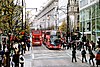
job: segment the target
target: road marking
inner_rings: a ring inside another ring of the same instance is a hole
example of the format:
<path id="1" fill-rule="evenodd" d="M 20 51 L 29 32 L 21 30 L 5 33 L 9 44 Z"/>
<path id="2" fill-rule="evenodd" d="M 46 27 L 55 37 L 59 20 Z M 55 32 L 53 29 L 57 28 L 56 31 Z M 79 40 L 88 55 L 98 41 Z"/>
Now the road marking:
<path id="1" fill-rule="evenodd" d="M 32 55 L 32 59 L 34 59 L 34 52 Z"/>

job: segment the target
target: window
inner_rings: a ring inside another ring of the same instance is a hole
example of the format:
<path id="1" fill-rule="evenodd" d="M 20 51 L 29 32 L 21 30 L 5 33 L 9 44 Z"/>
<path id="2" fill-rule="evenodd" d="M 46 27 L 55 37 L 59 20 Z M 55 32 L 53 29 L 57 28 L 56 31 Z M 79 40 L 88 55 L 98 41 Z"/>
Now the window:
<path id="1" fill-rule="evenodd" d="M 90 3 L 94 1 L 96 0 L 90 0 Z"/>
<path id="2" fill-rule="evenodd" d="M 88 4 L 88 0 L 81 0 L 80 3 L 80 7 L 83 7 L 87 5 Z"/>
<path id="3" fill-rule="evenodd" d="M 87 30 L 90 31 L 91 31 L 91 24 L 88 20 L 87 22 Z"/>

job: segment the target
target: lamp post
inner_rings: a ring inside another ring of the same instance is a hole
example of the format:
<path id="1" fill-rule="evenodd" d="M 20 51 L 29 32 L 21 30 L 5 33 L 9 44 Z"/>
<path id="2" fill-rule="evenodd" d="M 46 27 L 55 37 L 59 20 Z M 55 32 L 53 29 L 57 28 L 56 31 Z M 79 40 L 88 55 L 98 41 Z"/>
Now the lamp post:
<path id="1" fill-rule="evenodd" d="M 57 15 L 55 15 L 55 20 L 56 18 L 55 22 L 56 26 L 56 31 L 57 29 Z"/>
<path id="2" fill-rule="evenodd" d="M 48 24 L 48 28 L 49 30 L 49 25 L 50 15 L 47 15 Z"/>
<path id="3" fill-rule="evenodd" d="M 31 10 L 29 9 L 33 10 L 36 10 L 37 13 L 37 8 L 26 8 L 26 2 L 25 4 L 25 30 L 26 28 L 27 23 L 26 25 L 27 21 L 27 14 L 26 10 Z"/>
<path id="4" fill-rule="evenodd" d="M 69 0 L 68 0 L 67 9 L 67 39 L 66 37 L 68 43 L 68 38 L 71 36 L 68 36 L 69 32 L 69 19 L 68 10 L 69 4 Z M 71 33 L 70 32 L 70 34 L 71 34 Z"/>
<path id="5" fill-rule="evenodd" d="M 24 4 L 23 0 L 22 1 L 22 11 L 21 9 L 22 15 L 22 31 L 23 29 L 23 8 Z"/>

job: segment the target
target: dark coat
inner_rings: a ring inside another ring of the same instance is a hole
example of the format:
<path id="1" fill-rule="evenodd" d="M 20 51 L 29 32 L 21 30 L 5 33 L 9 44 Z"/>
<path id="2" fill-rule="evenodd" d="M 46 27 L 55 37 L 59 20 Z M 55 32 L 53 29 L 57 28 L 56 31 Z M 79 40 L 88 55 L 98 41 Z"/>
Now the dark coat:
<path id="1" fill-rule="evenodd" d="M 90 52 L 89 53 L 91 59 L 95 58 L 95 56 L 92 51 Z"/>
<path id="2" fill-rule="evenodd" d="M 75 58 L 76 56 L 76 50 L 73 50 L 72 53 L 72 57 Z"/>
<path id="3" fill-rule="evenodd" d="M 15 63 L 19 63 L 19 54 L 15 54 L 13 57 L 13 62 Z"/>
<path id="4" fill-rule="evenodd" d="M 84 50 L 83 49 L 81 53 L 83 58 L 84 57 L 86 56 L 86 51 Z"/>

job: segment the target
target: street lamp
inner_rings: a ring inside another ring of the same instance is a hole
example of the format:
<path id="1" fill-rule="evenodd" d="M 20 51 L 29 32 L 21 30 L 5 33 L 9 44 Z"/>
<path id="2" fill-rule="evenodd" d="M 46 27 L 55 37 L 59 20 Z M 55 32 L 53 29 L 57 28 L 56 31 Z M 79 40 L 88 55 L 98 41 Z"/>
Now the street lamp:
<path id="1" fill-rule="evenodd" d="M 48 28 L 49 30 L 49 25 L 50 15 L 47 15 L 48 24 Z"/>
<path id="2" fill-rule="evenodd" d="M 69 0 L 68 0 L 67 9 L 67 39 L 66 37 L 68 43 L 68 40 L 70 36 L 68 36 L 69 32 L 69 19 L 68 10 L 69 4 Z M 71 33 L 70 34 L 71 36 Z"/>
<path id="3" fill-rule="evenodd" d="M 23 29 L 23 8 L 24 4 L 23 0 L 22 1 L 22 11 L 21 9 L 22 15 L 22 31 Z"/>
<path id="4" fill-rule="evenodd" d="M 27 23 L 27 18 L 28 14 L 27 14 L 26 10 L 31 10 L 29 9 L 34 10 L 36 10 L 37 13 L 37 8 L 26 8 L 26 2 L 25 4 L 25 30 L 26 28 L 26 24 L 27 26 L 26 21 Z M 32 16 L 34 16 L 33 14 Z"/>
<path id="5" fill-rule="evenodd" d="M 55 20 L 56 18 L 55 22 L 56 26 L 56 31 L 57 29 L 57 15 L 55 15 Z"/>

